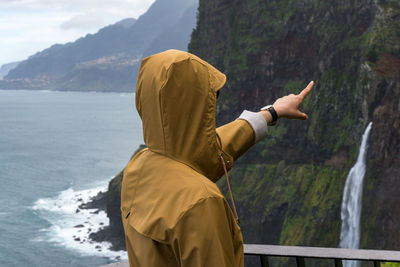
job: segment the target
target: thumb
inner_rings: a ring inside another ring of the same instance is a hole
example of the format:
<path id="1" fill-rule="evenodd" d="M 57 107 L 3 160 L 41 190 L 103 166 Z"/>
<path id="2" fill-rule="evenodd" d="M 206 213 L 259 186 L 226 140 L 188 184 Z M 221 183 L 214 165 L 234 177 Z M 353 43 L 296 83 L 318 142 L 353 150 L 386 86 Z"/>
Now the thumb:
<path id="1" fill-rule="evenodd" d="M 307 120 L 308 119 L 308 115 L 304 113 L 299 111 L 298 115 L 299 119 L 303 120 Z"/>

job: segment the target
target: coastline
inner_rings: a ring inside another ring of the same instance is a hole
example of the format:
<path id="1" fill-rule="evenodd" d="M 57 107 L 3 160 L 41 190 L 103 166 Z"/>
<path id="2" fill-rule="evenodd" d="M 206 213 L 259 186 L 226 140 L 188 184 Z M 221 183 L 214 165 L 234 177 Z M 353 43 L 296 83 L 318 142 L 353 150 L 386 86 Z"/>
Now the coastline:
<path id="1" fill-rule="evenodd" d="M 96 234 L 104 232 L 109 226 L 109 220 L 106 213 L 106 206 L 105 199 L 107 188 L 104 186 L 91 189 L 79 190 L 75 190 L 71 187 L 66 190 L 60 192 L 55 197 L 38 199 L 33 205 L 32 210 L 40 217 L 48 221 L 51 226 L 40 230 L 43 234 L 34 241 L 41 242 L 54 242 L 85 255 L 106 257 L 111 261 L 117 261 L 126 259 L 126 252 L 105 239 L 96 238 Z"/>

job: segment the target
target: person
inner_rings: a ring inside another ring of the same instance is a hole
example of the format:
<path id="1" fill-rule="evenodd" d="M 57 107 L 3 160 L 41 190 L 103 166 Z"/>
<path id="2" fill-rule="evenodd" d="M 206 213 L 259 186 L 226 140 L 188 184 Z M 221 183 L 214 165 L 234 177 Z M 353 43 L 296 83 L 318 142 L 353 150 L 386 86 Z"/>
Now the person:
<path id="1" fill-rule="evenodd" d="M 238 119 L 216 129 L 215 115 L 217 91 L 221 89 L 226 80 L 225 75 L 209 64 L 193 54 L 176 50 L 170 50 L 148 57 L 142 61 L 136 85 L 136 108 L 142 120 L 144 140 L 147 147 L 133 157 L 124 170 L 121 195 L 121 209 L 130 266 L 212 266 L 244 266 L 243 239 L 239 225 L 226 200 L 215 183 L 224 173 L 224 168 L 229 170 L 237 158 L 253 145 L 267 135 L 267 125 L 275 123 L 277 116 L 295 119 L 307 119 L 307 115 L 299 110 L 300 104 L 312 89 L 313 81 L 298 95 L 290 95 L 278 99 L 270 106 L 259 112 L 244 111 Z"/>

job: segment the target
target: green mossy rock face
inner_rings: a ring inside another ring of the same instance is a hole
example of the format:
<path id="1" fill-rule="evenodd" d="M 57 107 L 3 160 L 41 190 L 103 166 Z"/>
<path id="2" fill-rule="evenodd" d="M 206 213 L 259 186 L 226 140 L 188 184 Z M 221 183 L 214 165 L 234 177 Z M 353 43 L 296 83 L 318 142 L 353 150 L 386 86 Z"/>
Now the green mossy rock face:
<path id="1" fill-rule="evenodd" d="M 331 167 L 322 167 L 311 165 L 289 165 L 282 161 L 277 164 L 252 164 L 245 166 L 239 166 L 231 172 L 232 185 L 234 189 L 235 201 L 239 204 L 238 209 L 243 228 L 246 233 L 244 237 L 247 243 L 256 241 L 267 244 L 298 245 L 309 245 L 316 241 L 315 225 L 325 230 L 321 245 L 328 246 L 332 243 L 338 243 L 339 236 L 335 234 L 340 230 L 340 225 L 336 221 L 337 215 L 340 211 L 341 193 L 342 189 L 340 181 L 347 173 L 338 171 Z"/>
<path id="2" fill-rule="evenodd" d="M 400 174 L 400 3 L 394 0 L 308 1 L 278 0 L 267 1 L 257 0 L 200 0 L 197 26 L 192 35 L 189 51 L 208 61 L 226 74 L 229 81 L 222 90 L 217 109 L 217 120 L 220 125 L 234 119 L 245 109 L 256 111 L 262 106 L 272 103 L 276 98 L 289 93 L 298 93 L 311 79 L 316 82 L 313 92 L 301 107 L 309 116 L 309 121 L 280 120 L 275 127 L 269 127 L 269 136 L 250 150 L 236 165 L 231 172 L 233 190 L 246 243 L 256 243 L 337 247 L 341 228 L 340 209 L 345 180 L 348 172 L 356 160 L 362 134 L 368 122 L 374 122 L 369 144 L 367 169 L 363 197 L 361 248 L 400 249 Z M 219 183 L 225 192 L 224 181 Z"/>
<path id="3" fill-rule="evenodd" d="M 400 263 L 396 263 L 388 262 L 386 263 L 382 263 L 381 266 L 384 267 L 400 267 Z"/>

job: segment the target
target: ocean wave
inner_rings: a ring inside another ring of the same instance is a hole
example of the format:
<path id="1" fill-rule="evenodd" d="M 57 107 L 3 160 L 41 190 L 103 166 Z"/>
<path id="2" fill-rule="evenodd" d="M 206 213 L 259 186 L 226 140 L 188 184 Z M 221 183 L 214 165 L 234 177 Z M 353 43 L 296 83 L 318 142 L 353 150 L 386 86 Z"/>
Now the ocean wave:
<path id="1" fill-rule="evenodd" d="M 120 93 L 120 97 L 132 97 L 134 94 L 135 93 Z"/>
<path id="2" fill-rule="evenodd" d="M 61 192 L 56 196 L 52 198 L 42 198 L 37 200 L 34 204 L 32 208 L 38 216 L 49 222 L 50 227 L 41 230 L 33 241 L 40 242 L 52 242 L 86 255 L 106 257 L 114 260 L 127 259 L 126 251 L 110 251 L 111 244 L 108 242 L 94 242 L 89 239 L 89 234 L 98 231 L 99 229 L 108 225 L 109 221 L 105 212 L 97 209 L 80 209 L 79 205 L 86 203 L 93 197 L 97 195 L 100 191 L 105 191 L 107 187 L 98 187 L 92 189 L 75 191 L 72 187 Z"/>

